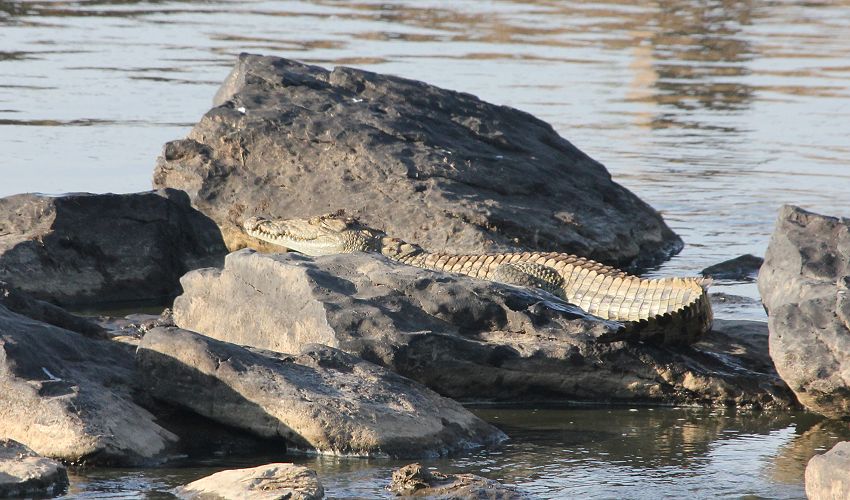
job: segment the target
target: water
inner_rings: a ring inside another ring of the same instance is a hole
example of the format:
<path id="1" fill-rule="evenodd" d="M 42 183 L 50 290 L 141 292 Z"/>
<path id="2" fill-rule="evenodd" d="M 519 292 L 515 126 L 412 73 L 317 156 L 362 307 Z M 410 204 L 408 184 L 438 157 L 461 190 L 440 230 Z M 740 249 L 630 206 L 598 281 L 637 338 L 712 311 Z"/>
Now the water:
<path id="1" fill-rule="evenodd" d="M 692 274 L 709 265 L 746 253 L 763 255 L 779 205 L 789 202 L 828 214 L 850 216 L 850 58 L 850 2 L 671 0 L 636 5 L 623 1 L 437 1 L 197 2 L 120 0 L 0 2 L 0 196 L 21 192 L 128 192 L 149 189 L 153 165 L 163 143 L 183 136 L 209 107 L 213 95 L 240 51 L 273 54 L 327 66 L 342 64 L 419 79 L 526 110 L 552 123 L 562 135 L 607 166 L 613 177 L 659 210 L 686 242 L 685 250 L 650 275 Z M 612 417 L 607 409 L 482 412 L 515 438 L 504 450 L 438 463 L 439 467 L 483 474 L 516 483 L 539 496 L 657 497 L 662 494 L 699 497 L 757 495 L 774 498 L 801 497 L 801 465 L 815 451 L 786 452 L 798 443 L 830 439 L 835 434 L 790 416 L 703 416 L 680 425 L 656 415 L 675 415 L 677 410 L 645 410 Z M 163 490 L 207 469 L 189 468 L 178 474 L 166 470 L 81 472 L 73 492 Z M 376 496 L 391 467 L 389 462 L 314 460 L 334 496 Z M 752 300 L 717 307 L 717 317 L 765 319 L 758 303 Z M 715 291 L 756 299 L 754 283 L 720 281 Z M 690 438 L 654 446 L 677 426 Z M 616 446 L 620 442 L 643 454 L 633 457 Z M 566 422 L 585 424 L 577 435 Z"/>

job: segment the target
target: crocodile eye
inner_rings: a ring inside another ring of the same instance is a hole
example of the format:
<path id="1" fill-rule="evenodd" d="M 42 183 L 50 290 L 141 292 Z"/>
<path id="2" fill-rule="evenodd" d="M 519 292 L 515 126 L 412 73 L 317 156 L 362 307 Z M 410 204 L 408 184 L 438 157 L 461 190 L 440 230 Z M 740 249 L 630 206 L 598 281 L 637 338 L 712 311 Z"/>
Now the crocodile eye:
<path id="1" fill-rule="evenodd" d="M 336 219 L 327 219 L 323 221 L 323 225 L 329 229 L 339 232 L 344 230 L 348 228 L 348 224 L 346 220 Z"/>

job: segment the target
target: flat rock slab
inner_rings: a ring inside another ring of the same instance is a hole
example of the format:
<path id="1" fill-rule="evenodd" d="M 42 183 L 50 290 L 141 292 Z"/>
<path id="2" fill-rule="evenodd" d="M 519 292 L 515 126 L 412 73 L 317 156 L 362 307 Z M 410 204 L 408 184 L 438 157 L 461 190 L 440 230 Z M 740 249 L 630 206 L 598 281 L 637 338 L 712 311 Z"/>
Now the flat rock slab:
<path id="1" fill-rule="evenodd" d="M 656 263 L 681 249 L 682 243 L 651 207 L 611 179 L 606 169 L 559 135 L 548 124 L 522 111 L 485 102 L 472 95 L 443 89 L 416 81 L 339 66 L 331 71 L 285 59 L 242 54 L 216 96 L 215 105 L 185 138 L 167 143 L 154 173 L 154 186 L 181 188 L 191 195 L 193 204 L 219 224 L 230 249 L 259 245 L 245 236 L 240 226 L 246 216 L 309 217 L 342 207 L 369 225 L 433 251 L 476 252 L 522 248 L 574 253 L 621 267 Z"/>
<path id="2" fill-rule="evenodd" d="M 802 404 L 813 411 L 833 418 L 850 417 L 850 220 L 819 215 L 791 206 L 784 206 L 781 211 L 767 250 L 764 265 L 761 269 L 758 285 L 765 306 L 768 311 L 770 334 L 770 352 L 778 372 L 796 394 Z"/>
<path id="3" fill-rule="evenodd" d="M 504 485 L 494 480 L 471 474 L 457 474 L 449 475 L 434 471 L 429 471 L 419 463 L 408 465 L 397 470 L 393 474 L 391 483 L 388 489 L 397 496 L 450 500 L 455 499 L 518 500 L 531 498 L 512 487 Z"/>
<path id="4" fill-rule="evenodd" d="M 547 294 L 458 275 L 436 272 L 395 263 L 373 254 L 332 255 L 313 259 L 295 254 L 262 254 L 244 249 L 226 256 L 224 269 L 204 269 L 187 274 L 181 281 L 184 291 L 174 302 L 175 325 L 229 342 L 280 352 L 298 352 L 309 342 L 336 347 L 414 379 L 448 397 L 470 401 L 540 401 L 645 402 L 671 404 L 731 405 L 746 407 L 793 407 L 797 402 L 773 369 L 766 350 L 766 324 L 733 323 L 718 321 L 715 330 L 690 347 L 666 347 L 619 341 L 620 324 L 595 319 Z"/>
<path id="5" fill-rule="evenodd" d="M 14 313 L 0 303 L 0 439 L 12 439 L 24 444 L 39 454 L 73 463 L 116 465 L 145 465 L 161 461 L 178 438 L 157 424 L 153 415 L 133 402 L 130 392 L 136 376 L 134 372 L 134 355 L 131 348 L 108 340 L 98 340 Z"/>
<path id="6" fill-rule="evenodd" d="M 836 445 L 826 453 L 813 457 L 807 465 L 805 473 L 805 481 L 806 493 L 809 500 L 837 500 L 850 498 L 850 442 L 846 441 Z"/>
<path id="7" fill-rule="evenodd" d="M 15 441 L 0 438 L 0 498 L 10 498 L 58 496 L 65 490 L 69 483 L 65 467 L 56 461 L 40 456 L 27 447 Z"/>
<path id="8" fill-rule="evenodd" d="M 108 334 L 105 328 L 88 318 L 72 314 L 60 307 L 45 301 L 39 300 L 5 282 L 0 281 L 0 303 L 11 311 L 36 320 L 79 333 L 92 338 L 107 338 Z"/>
<path id="9" fill-rule="evenodd" d="M 0 199 L 0 279 L 40 299 L 66 306 L 81 306 L 135 302 L 165 303 L 179 291 L 178 278 L 188 270 L 218 264 L 226 251 L 218 228 L 210 219 L 192 208 L 185 193 L 171 189 L 150 192 L 127 194 L 74 194 L 59 196 L 23 194 Z"/>
<path id="10" fill-rule="evenodd" d="M 306 345 L 300 355 L 289 356 L 249 349 L 177 328 L 156 328 L 146 334 L 138 348 L 137 358 L 146 388 L 154 397 L 192 410 L 210 419 L 266 437 L 284 438 L 291 448 L 323 454 L 388 457 L 438 457 L 466 449 L 500 443 L 506 436 L 456 403 L 412 381 L 336 349 L 319 345 Z"/>
<path id="11" fill-rule="evenodd" d="M 251 468 L 222 471 L 200 479 L 179 488 L 174 492 L 182 499 L 206 499 L 241 500 L 245 499 L 270 500 L 321 500 L 324 496 L 324 490 L 315 471 L 308 468 L 290 463 L 273 463 Z"/>

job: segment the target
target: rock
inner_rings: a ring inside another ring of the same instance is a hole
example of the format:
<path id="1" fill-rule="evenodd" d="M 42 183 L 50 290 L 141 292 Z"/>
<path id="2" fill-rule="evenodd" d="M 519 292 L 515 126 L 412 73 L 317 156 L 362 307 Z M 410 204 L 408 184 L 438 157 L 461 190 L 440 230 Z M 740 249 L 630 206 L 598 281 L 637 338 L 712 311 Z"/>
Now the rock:
<path id="1" fill-rule="evenodd" d="M 173 308 L 175 325 L 229 342 L 282 352 L 298 352 L 305 344 L 318 343 L 338 348 L 418 381 L 448 397 L 470 401 L 545 401 L 640 402 L 675 404 L 735 405 L 745 407 L 795 407 L 794 396 L 775 374 L 766 352 L 766 328 L 744 331 L 738 322 L 724 331 L 724 321 L 692 347 L 666 347 L 620 341 L 621 325 L 593 318 L 547 294 L 462 276 L 405 266 L 372 254 L 332 255 L 313 259 L 295 254 L 266 255 L 244 250 L 226 256 L 224 269 L 203 269 L 185 275 L 181 282 L 185 293 L 176 299 Z"/>
<path id="2" fill-rule="evenodd" d="M 806 494 L 809 500 L 833 500 L 850 498 L 850 440 L 838 444 L 824 454 L 813 457 L 809 462 L 806 468 L 805 475 Z"/>
<path id="3" fill-rule="evenodd" d="M 478 252 L 520 248 L 571 252 L 620 267 L 656 263 L 681 249 L 682 243 L 651 207 L 614 181 L 605 168 L 558 135 L 549 124 L 517 109 L 483 102 L 473 95 L 446 90 L 416 81 L 344 67 L 329 70 L 284 59 L 243 54 L 216 96 L 215 105 L 184 139 L 167 143 L 154 173 L 154 186 L 181 188 L 190 194 L 193 204 L 219 224 L 229 249 L 260 245 L 243 234 L 240 223 L 248 216 L 308 217 L 343 207 L 369 225 L 433 251 Z"/>
<path id="4" fill-rule="evenodd" d="M 700 271 L 703 276 L 711 277 L 716 279 L 733 280 L 748 280 L 758 275 L 759 269 L 763 263 L 764 259 L 750 254 L 746 254 L 708 267 Z"/>
<path id="5" fill-rule="evenodd" d="M 770 352 L 779 374 L 796 394 L 802 404 L 811 410 L 829 417 L 838 418 L 850 416 L 850 306 L 850 220 L 819 215 L 791 206 L 783 206 L 769 244 L 758 284 L 769 317 L 770 339 Z"/>
<path id="6" fill-rule="evenodd" d="M 392 482 L 388 489 L 397 496 L 404 496 L 425 497 L 433 499 L 474 499 L 509 500 L 530 498 L 515 489 L 492 480 L 471 474 L 459 474 L 449 475 L 424 469 L 421 464 L 415 463 L 403 467 L 395 471 L 392 476 Z"/>
<path id="7" fill-rule="evenodd" d="M 39 456 L 30 449 L 20 443 L 10 440 L 0 439 L 0 498 L 57 496 L 63 493 L 69 483 L 65 467 L 56 461 Z"/>
<path id="8" fill-rule="evenodd" d="M 319 500 L 324 498 L 324 489 L 317 476 L 316 472 L 308 468 L 290 463 L 273 463 L 251 468 L 222 471 L 195 481 L 175 490 L 178 496 L 185 499 L 206 498 L 219 498 L 227 500 L 240 500 L 248 498 L 263 500 Z"/>
<path id="9" fill-rule="evenodd" d="M 114 304 L 128 301 L 164 303 L 178 292 L 178 278 L 190 269 L 219 264 L 225 252 L 220 232 L 213 222 L 192 208 L 185 193 L 167 189 L 153 192 L 128 194 L 73 194 L 56 197 L 32 194 L 16 195 L 0 199 L 0 279 L 40 299 L 66 306 Z"/>
<path id="10" fill-rule="evenodd" d="M 104 338 L 108 337 L 106 329 L 89 319 L 69 313 L 60 307 L 34 298 L 28 294 L 0 280 L 0 303 L 11 311 L 27 317 L 94 338 Z"/>
<path id="11" fill-rule="evenodd" d="M 336 455 L 411 457 L 430 457 L 443 456 L 460 450 L 498 443 L 506 438 L 501 432 L 478 418 L 458 404 L 392 372 L 327 346 L 306 345 L 300 355 L 292 356 L 248 349 L 176 328 L 156 328 L 145 335 L 136 354 L 146 389 L 155 397 L 189 409 L 221 423 L 250 431 L 262 437 L 286 439 L 293 449 Z"/>
<path id="12" fill-rule="evenodd" d="M 112 341 L 94 339 L 16 314 L 0 304 L 0 439 L 14 439 L 42 455 L 73 463 L 116 465 L 145 465 L 161 461 L 178 438 L 155 423 L 153 415 L 133 402 L 131 392 L 135 377 L 133 350 Z"/>

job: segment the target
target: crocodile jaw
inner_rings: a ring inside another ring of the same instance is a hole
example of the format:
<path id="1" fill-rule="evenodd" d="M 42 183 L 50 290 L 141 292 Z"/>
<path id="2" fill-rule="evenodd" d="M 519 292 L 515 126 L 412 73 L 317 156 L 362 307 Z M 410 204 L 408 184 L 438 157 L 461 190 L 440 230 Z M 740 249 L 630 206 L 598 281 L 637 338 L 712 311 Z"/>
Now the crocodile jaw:
<path id="1" fill-rule="evenodd" d="M 364 227 L 360 227 L 355 223 L 336 214 L 329 215 L 307 219 L 280 219 L 272 220 L 259 217 L 251 217 L 244 221 L 243 228 L 251 237 L 311 256 L 317 256 L 373 250 L 375 240 L 379 232 Z"/>

